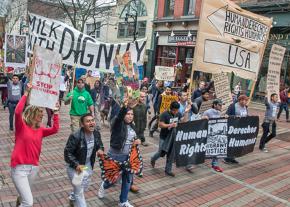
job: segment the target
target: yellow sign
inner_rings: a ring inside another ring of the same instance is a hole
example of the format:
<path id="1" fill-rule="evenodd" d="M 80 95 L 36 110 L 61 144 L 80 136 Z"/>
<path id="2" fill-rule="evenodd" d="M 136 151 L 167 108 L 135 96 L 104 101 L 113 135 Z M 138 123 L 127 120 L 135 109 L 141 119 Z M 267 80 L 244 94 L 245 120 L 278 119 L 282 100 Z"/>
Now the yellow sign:
<path id="1" fill-rule="evenodd" d="M 178 101 L 178 97 L 176 96 L 166 95 L 162 95 L 162 99 L 160 107 L 160 114 L 164 112 L 165 111 L 170 109 L 170 106 L 171 102 L 176 101 Z"/>

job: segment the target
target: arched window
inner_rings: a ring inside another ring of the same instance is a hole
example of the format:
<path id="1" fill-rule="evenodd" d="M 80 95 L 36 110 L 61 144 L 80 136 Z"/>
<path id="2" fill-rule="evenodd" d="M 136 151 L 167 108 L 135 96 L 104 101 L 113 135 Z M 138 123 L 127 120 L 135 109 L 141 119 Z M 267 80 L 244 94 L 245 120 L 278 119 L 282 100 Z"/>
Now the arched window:
<path id="1" fill-rule="evenodd" d="M 137 12 L 138 17 L 145 16 L 147 16 L 147 12 L 145 4 L 140 0 L 131 0 L 130 2 L 126 4 L 120 16 L 120 18 L 125 18 L 126 16 L 126 14 L 131 15 L 136 15 L 136 11 Z"/>

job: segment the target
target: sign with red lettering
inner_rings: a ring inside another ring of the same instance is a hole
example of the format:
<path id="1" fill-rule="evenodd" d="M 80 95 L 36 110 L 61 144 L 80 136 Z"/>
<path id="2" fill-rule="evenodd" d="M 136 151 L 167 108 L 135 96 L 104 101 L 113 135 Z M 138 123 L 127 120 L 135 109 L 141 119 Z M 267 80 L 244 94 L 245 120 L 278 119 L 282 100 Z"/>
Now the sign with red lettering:
<path id="1" fill-rule="evenodd" d="M 30 104 L 32 105 L 54 109 L 59 96 L 59 89 L 61 72 L 62 64 L 62 58 L 60 54 L 50 50 L 42 48 L 42 47 L 35 45 L 34 49 L 33 60 L 32 89 L 30 99 Z"/>

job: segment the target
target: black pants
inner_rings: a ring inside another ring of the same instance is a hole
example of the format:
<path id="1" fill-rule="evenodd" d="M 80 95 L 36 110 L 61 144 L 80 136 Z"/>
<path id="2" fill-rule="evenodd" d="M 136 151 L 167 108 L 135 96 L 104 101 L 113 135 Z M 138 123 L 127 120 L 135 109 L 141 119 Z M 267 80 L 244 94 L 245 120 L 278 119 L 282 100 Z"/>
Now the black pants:
<path id="1" fill-rule="evenodd" d="M 159 115 L 155 115 L 151 120 L 149 123 L 149 127 L 148 127 L 150 132 L 153 133 L 158 129 Z"/>
<path id="2" fill-rule="evenodd" d="M 14 119 L 15 109 L 17 105 L 17 103 L 8 103 L 9 115 L 9 125 L 10 129 L 13 129 Z"/>
<path id="3" fill-rule="evenodd" d="M 276 122 L 273 122 L 272 126 L 272 130 L 270 134 L 269 135 L 270 129 L 270 123 L 268 123 L 264 122 L 262 125 L 263 129 L 263 133 L 260 141 L 259 149 L 263 150 L 262 149 L 266 146 L 264 145 L 270 141 L 270 140 L 276 136 Z"/>

